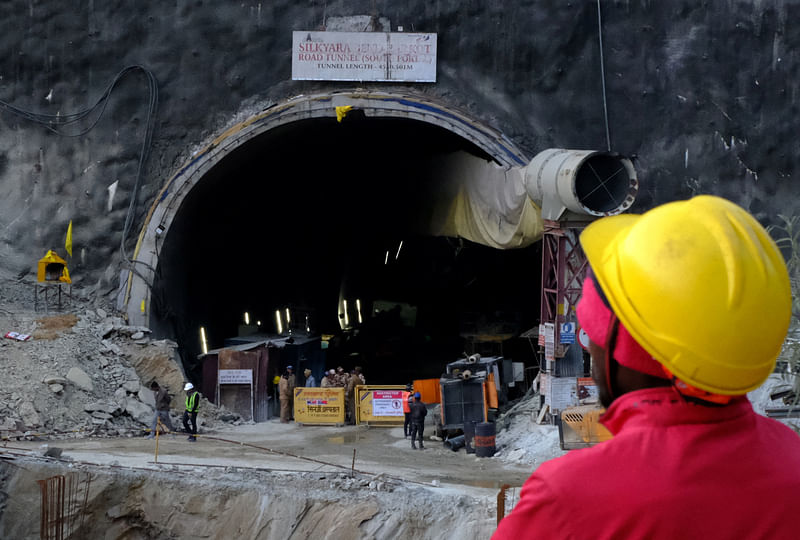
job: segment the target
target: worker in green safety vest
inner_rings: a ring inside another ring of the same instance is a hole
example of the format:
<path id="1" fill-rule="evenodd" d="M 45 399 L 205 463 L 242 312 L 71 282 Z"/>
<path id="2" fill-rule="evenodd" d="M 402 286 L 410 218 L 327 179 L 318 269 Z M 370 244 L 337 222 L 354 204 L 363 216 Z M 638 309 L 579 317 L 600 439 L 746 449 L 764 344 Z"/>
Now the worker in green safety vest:
<path id="1" fill-rule="evenodd" d="M 189 433 L 188 440 L 191 441 L 196 441 L 197 427 L 196 421 L 199 404 L 199 399 L 200 395 L 197 391 L 192 383 L 187 382 L 184 387 L 184 391 L 186 392 L 185 409 L 183 416 L 183 423 L 185 431 Z"/>

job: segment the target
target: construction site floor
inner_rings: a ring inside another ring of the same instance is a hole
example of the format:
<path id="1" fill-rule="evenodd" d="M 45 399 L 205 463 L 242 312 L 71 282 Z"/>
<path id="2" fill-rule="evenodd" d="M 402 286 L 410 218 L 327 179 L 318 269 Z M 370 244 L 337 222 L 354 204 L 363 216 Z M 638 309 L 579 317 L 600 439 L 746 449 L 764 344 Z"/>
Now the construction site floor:
<path id="1" fill-rule="evenodd" d="M 80 438 L 60 440 L 6 441 L 6 447 L 34 452 L 44 451 L 43 445 L 61 448 L 63 458 L 80 462 L 142 468 L 156 468 L 161 465 L 250 468 L 292 472 L 330 472 L 355 470 L 365 474 L 381 474 L 415 483 L 432 484 L 448 484 L 495 489 L 504 484 L 520 486 L 531 472 L 530 468 L 516 466 L 490 458 L 479 458 L 463 449 L 455 452 L 445 447 L 441 441 L 425 440 L 425 450 L 413 450 L 401 427 L 331 426 L 307 426 L 273 420 L 265 423 L 239 425 L 200 433 L 196 442 L 188 441 L 185 433 L 159 435 L 158 441 L 141 436 L 110 438 Z"/>

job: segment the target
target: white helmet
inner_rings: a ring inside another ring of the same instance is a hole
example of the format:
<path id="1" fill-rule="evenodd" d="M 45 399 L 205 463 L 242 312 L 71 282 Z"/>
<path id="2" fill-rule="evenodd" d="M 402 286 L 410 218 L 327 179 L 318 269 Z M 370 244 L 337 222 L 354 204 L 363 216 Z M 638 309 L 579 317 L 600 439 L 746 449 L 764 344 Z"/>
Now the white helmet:
<path id="1" fill-rule="evenodd" d="M 194 388 L 193 384 L 191 382 L 187 382 L 184 386 L 184 391 L 188 391 Z"/>
<path id="2" fill-rule="evenodd" d="M 335 369 L 330 369 L 329 372 L 330 375 L 335 375 Z"/>

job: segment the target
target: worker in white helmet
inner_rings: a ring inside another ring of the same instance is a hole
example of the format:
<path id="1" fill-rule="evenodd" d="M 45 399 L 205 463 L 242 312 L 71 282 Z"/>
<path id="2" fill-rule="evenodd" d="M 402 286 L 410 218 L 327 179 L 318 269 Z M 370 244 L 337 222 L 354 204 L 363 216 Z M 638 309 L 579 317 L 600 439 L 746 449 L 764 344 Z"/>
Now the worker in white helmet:
<path id="1" fill-rule="evenodd" d="M 187 382 L 184 386 L 184 391 L 186 392 L 185 409 L 182 420 L 185 431 L 189 434 L 187 440 L 194 442 L 196 440 L 197 428 L 197 424 L 196 420 L 199 407 L 199 399 L 200 395 L 191 382 Z"/>

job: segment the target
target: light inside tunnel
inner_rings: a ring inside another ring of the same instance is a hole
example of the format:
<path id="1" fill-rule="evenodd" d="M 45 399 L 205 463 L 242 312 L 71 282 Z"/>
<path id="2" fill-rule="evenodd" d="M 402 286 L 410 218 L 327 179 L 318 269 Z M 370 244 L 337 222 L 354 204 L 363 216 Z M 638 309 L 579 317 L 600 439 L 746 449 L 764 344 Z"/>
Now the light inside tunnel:
<path id="1" fill-rule="evenodd" d="M 200 327 L 200 331 L 201 349 L 203 353 L 207 353 L 208 351 L 207 341 L 204 327 Z"/>
<path id="2" fill-rule="evenodd" d="M 455 238 L 433 237 L 423 234 L 431 217 L 431 199 L 441 187 L 436 165 L 453 152 L 466 152 L 489 159 L 481 150 L 454 133 L 424 122 L 392 118 L 361 118 L 338 122 L 333 119 L 302 120 L 275 128 L 244 143 L 216 163 L 184 199 L 167 233 L 158 237 L 159 264 L 154 284 L 150 326 L 155 333 L 177 340 L 188 373 L 198 375 L 195 359 L 201 350 L 191 332 L 203 323 L 209 345 L 216 349 L 238 333 L 244 305 L 250 320 L 275 319 L 274 333 L 303 332 L 335 335 L 327 352 L 329 364 L 346 366 L 355 352 L 372 381 L 392 383 L 425 376 L 438 376 L 446 363 L 458 359 L 467 347 L 464 342 L 482 331 L 507 334 L 524 331 L 538 324 L 541 246 L 502 251 Z"/>

